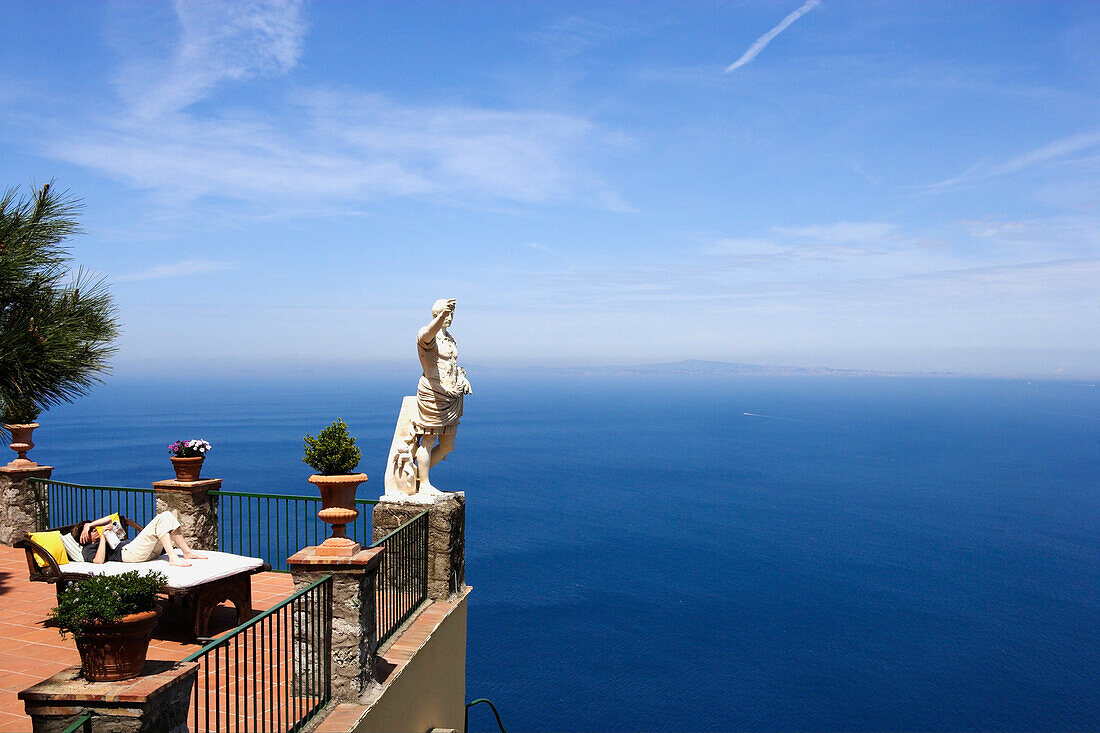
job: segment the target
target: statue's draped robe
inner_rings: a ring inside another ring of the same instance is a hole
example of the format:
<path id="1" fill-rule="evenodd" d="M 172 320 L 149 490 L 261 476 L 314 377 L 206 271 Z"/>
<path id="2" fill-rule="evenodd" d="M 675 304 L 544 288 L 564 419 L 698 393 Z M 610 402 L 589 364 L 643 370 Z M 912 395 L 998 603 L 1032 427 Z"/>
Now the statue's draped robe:
<path id="1" fill-rule="evenodd" d="M 457 361 L 458 352 L 456 341 L 446 332 L 439 333 L 427 349 L 418 339 L 417 348 L 423 371 L 417 389 L 417 404 L 419 415 L 415 425 L 427 432 L 442 432 L 445 428 L 458 424 L 463 410 L 463 395 L 465 391 L 465 376 Z"/>

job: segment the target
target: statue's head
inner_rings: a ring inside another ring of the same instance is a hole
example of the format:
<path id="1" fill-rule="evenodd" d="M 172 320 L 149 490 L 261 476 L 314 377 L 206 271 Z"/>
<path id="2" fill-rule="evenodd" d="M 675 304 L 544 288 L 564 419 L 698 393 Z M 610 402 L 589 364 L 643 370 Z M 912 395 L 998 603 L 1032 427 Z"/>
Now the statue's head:
<path id="1" fill-rule="evenodd" d="M 433 317 L 437 316 L 441 313 L 448 310 L 448 306 L 452 301 L 452 299 L 439 299 L 432 305 L 432 313 Z M 444 321 L 444 327 L 448 327 L 451 325 L 453 318 L 453 310 L 448 315 Z"/>

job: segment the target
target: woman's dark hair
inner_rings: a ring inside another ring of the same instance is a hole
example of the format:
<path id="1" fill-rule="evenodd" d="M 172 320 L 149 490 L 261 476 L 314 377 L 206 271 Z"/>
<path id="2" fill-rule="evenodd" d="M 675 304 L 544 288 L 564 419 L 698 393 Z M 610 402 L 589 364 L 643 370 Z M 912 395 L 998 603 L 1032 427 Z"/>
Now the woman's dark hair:
<path id="1" fill-rule="evenodd" d="M 74 524 L 72 528 L 70 534 L 79 544 L 81 535 L 83 531 L 84 527 L 88 522 L 88 520 L 81 520 Z"/>

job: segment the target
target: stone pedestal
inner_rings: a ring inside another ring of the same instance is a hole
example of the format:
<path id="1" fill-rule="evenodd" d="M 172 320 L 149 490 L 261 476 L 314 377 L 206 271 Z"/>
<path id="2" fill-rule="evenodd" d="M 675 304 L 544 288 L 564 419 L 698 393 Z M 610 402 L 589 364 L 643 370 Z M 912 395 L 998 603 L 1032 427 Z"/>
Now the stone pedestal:
<path id="1" fill-rule="evenodd" d="M 173 480 L 156 481 L 152 484 L 156 492 L 156 512 L 171 511 L 180 522 L 183 535 L 195 549 L 206 550 L 218 550 L 217 497 L 210 496 L 207 492 L 219 490 L 223 484 L 221 479 L 203 479 L 191 482 Z"/>
<path id="2" fill-rule="evenodd" d="M 33 733 L 60 733 L 80 715 L 90 714 L 92 733 L 185 733 L 192 689 L 197 677 L 198 664 L 149 660 L 140 676 L 132 679 L 114 682 L 88 682 L 79 676 L 80 666 L 71 667 L 19 693 L 27 714 L 32 718 Z"/>
<path id="3" fill-rule="evenodd" d="M 350 558 L 334 558 L 317 554 L 317 547 L 309 546 L 289 558 L 288 563 L 296 591 L 329 574 L 333 575 L 332 596 L 333 613 L 331 635 L 331 696 L 337 702 L 357 702 L 369 688 L 373 678 L 378 644 L 376 621 L 376 579 L 383 548 L 373 548 L 361 551 Z"/>
<path id="4" fill-rule="evenodd" d="M 47 494 L 44 487 L 38 487 L 26 481 L 31 478 L 49 479 L 52 473 L 52 467 L 37 465 L 25 468 L 0 466 L 0 543 L 8 545 L 24 537 L 26 533 L 36 531 L 44 527 L 48 512 Z M 42 526 L 38 526 L 41 518 Z"/>
<path id="5" fill-rule="evenodd" d="M 460 492 L 446 492 L 430 497 L 430 504 L 420 494 L 403 501 L 390 496 L 383 496 L 373 511 L 373 540 L 377 541 L 412 519 L 426 509 L 429 511 L 428 560 L 428 595 L 431 600 L 448 600 L 461 592 L 465 585 L 465 495 Z"/>

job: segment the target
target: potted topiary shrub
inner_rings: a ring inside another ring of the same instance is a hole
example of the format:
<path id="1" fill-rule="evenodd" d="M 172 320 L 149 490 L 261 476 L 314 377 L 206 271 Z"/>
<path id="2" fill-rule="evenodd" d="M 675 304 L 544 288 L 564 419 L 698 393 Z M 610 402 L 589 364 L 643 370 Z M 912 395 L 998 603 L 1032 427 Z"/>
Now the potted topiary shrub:
<path id="1" fill-rule="evenodd" d="M 115 575 L 98 575 L 71 583 L 59 596 L 57 605 L 49 614 L 63 634 L 70 633 L 74 636 L 80 656 L 83 676 L 90 681 L 109 681 L 126 679 L 137 676 L 143 669 L 151 636 L 159 617 L 158 594 L 167 582 L 167 577 L 161 572 L 141 573 L 135 570 Z"/>
<path id="2" fill-rule="evenodd" d="M 25 398 L 14 398 L 4 401 L 0 409 L 0 421 L 11 436 L 10 448 L 17 453 L 17 457 L 6 465 L 10 468 L 32 468 L 37 466 L 36 462 L 26 458 L 26 453 L 34 447 L 32 440 L 32 432 L 40 425 L 35 421 L 40 411 L 33 401 Z"/>
<path id="3" fill-rule="evenodd" d="M 315 437 L 308 434 L 304 437 L 305 454 L 303 461 L 318 472 L 307 479 L 319 488 L 323 507 L 318 514 L 319 518 L 331 525 L 331 536 L 317 548 L 317 554 L 333 556 L 350 556 L 359 551 L 361 546 L 346 536 L 346 525 L 355 520 L 359 513 L 354 505 L 357 486 L 369 478 L 363 473 L 352 473 L 358 464 L 362 453 L 355 444 L 355 438 L 349 435 L 346 423 L 338 419 Z"/>

